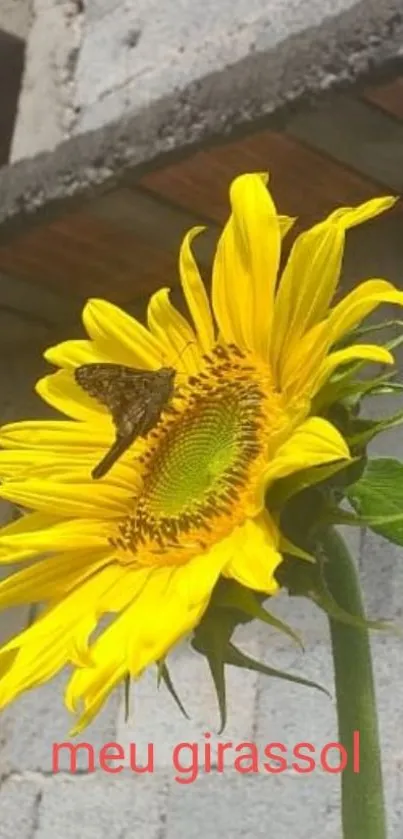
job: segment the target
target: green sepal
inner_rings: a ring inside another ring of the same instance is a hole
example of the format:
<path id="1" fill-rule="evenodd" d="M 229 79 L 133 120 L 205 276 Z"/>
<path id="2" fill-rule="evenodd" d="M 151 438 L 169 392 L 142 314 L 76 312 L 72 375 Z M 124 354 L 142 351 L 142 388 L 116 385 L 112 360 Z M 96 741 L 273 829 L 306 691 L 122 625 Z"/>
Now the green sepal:
<path id="1" fill-rule="evenodd" d="M 379 385 L 372 388 L 371 389 L 368 395 L 371 396 L 388 395 L 403 392 L 403 383 L 391 380 L 389 379 L 392 377 L 386 377 L 382 377 L 385 381 L 379 383 Z"/>
<path id="2" fill-rule="evenodd" d="M 195 628 L 191 644 L 193 648 L 207 659 L 216 692 L 220 719 L 220 725 L 219 734 L 223 731 L 227 722 L 227 712 L 225 670 L 226 665 L 240 666 L 275 677 L 285 679 L 324 691 L 325 689 L 316 683 L 269 667 L 243 654 L 231 643 L 231 638 L 237 625 L 248 623 L 255 619 L 254 615 L 242 611 L 238 606 L 234 608 L 228 603 L 227 607 L 218 605 L 219 598 L 223 597 L 228 581 L 221 581 L 218 585 L 208 608 L 199 625 Z M 255 597 L 264 599 L 264 595 L 255 595 Z"/>
<path id="3" fill-rule="evenodd" d="M 314 399 L 312 406 L 312 414 L 322 414 L 325 409 L 337 402 L 341 402 L 347 399 L 358 402 L 365 396 L 375 392 L 378 385 L 382 385 L 382 381 L 394 376 L 394 372 L 386 373 L 373 379 L 356 379 L 357 374 L 370 362 L 365 359 L 358 361 L 353 361 L 336 371 L 324 385 Z M 349 333 L 334 345 L 333 349 L 340 349 L 353 346 L 356 341 L 360 341 L 365 336 L 389 328 L 403 327 L 403 321 L 395 319 L 380 323 L 357 328 Z M 393 350 L 403 343 L 403 335 L 399 335 L 382 344 L 386 349 Z"/>
<path id="4" fill-rule="evenodd" d="M 226 587 L 221 587 L 216 596 L 215 603 L 218 607 L 235 609 L 240 611 L 254 619 L 264 622 L 287 635 L 303 650 L 304 649 L 302 641 L 298 634 L 287 624 L 265 609 L 259 601 L 256 594 L 250 589 L 245 588 L 234 581 L 228 580 Z"/>
<path id="5" fill-rule="evenodd" d="M 273 677 L 316 689 L 324 693 L 330 697 L 331 695 L 328 690 L 321 685 L 314 681 L 306 679 L 302 677 L 295 676 L 279 669 L 271 667 L 252 658 L 241 651 L 233 644 L 229 642 L 225 659 L 227 664 L 243 668 L 272 677 Z"/>
<path id="6" fill-rule="evenodd" d="M 358 327 L 347 335 L 345 345 L 348 346 L 365 336 L 374 333 L 387 329 L 398 327 L 403 328 L 403 321 L 399 319 L 390 320 Z"/>
<path id="7" fill-rule="evenodd" d="M 174 686 L 171 678 L 167 664 L 165 659 L 161 659 L 157 664 L 158 671 L 157 676 L 157 683 L 159 687 L 162 681 L 163 682 L 179 708 L 182 714 L 188 719 L 190 718 Z"/>
<path id="8" fill-rule="evenodd" d="M 392 351 L 396 349 L 403 344 L 403 335 L 400 335 L 389 341 L 384 345 L 387 349 Z"/>
<path id="9" fill-rule="evenodd" d="M 196 628 L 190 645 L 198 652 L 206 657 L 210 670 L 216 693 L 220 718 L 219 734 L 223 731 L 227 722 L 226 684 L 225 679 L 225 652 L 232 634 L 238 622 L 232 611 L 224 609 L 220 610 L 210 606 L 204 616 L 200 624 Z"/>
<path id="10" fill-rule="evenodd" d="M 291 596 L 303 596 L 309 599 L 333 619 L 350 626 L 360 629 L 370 629 L 396 631 L 392 624 L 386 621 L 372 620 L 364 620 L 351 614 L 343 609 L 336 601 L 332 595 L 326 583 L 325 567 L 324 560 L 318 552 L 318 561 L 315 566 L 296 562 L 287 558 L 278 569 L 277 576 L 281 585 L 286 588 Z"/>
<path id="11" fill-rule="evenodd" d="M 282 555 L 287 554 L 293 557 L 312 563 L 316 562 L 315 556 L 294 543 L 289 539 L 282 534 L 280 534 L 280 541 L 279 550 Z"/>
<path id="12" fill-rule="evenodd" d="M 403 423 L 403 411 L 400 411 L 388 417 L 377 419 L 365 419 L 357 418 L 352 425 L 350 432 L 347 436 L 347 441 L 351 447 L 363 446 L 368 444 L 378 434 L 400 425 Z"/>
<path id="13" fill-rule="evenodd" d="M 275 482 L 269 490 L 266 496 L 266 500 L 267 506 L 271 511 L 283 508 L 288 501 L 295 496 L 311 487 L 324 483 L 337 474 L 350 469 L 353 461 L 338 461 L 334 463 L 305 469 L 298 472 L 290 477 L 283 478 Z"/>
<path id="14" fill-rule="evenodd" d="M 359 361 L 346 365 L 335 373 L 323 386 L 315 396 L 312 403 L 312 414 L 321 414 L 332 405 L 343 401 L 344 399 L 353 395 L 364 393 L 370 384 L 369 380 L 355 378 L 368 362 L 366 361 Z"/>
<path id="15" fill-rule="evenodd" d="M 392 458 L 379 458 L 369 460 L 363 475 L 360 480 L 348 489 L 347 494 L 349 501 L 365 525 L 386 539 L 398 545 L 403 545 L 403 463 Z"/>

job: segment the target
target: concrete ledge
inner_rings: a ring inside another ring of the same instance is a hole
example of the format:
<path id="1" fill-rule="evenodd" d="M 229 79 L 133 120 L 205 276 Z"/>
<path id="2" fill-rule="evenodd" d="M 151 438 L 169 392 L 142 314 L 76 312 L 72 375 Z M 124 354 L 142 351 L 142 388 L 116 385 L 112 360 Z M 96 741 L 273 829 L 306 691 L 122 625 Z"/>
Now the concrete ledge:
<path id="1" fill-rule="evenodd" d="M 168 67 L 171 48 L 169 40 L 159 42 L 159 49 L 153 57 L 160 69 L 158 77 L 154 74 L 148 98 L 144 94 L 148 76 L 141 77 L 141 66 L 126 84 L 106 93 L 105 98 L 88 107 L 86 122 L 97 122 L 97 128 L 70 138 L 54 150 L 20 162 L 0 172 L 0 188 L 3 198 L 0 215 L 4 236 L 30 220 L 118 182 L 129 170 L 139 175 L 147 166 L 159 164 L 164 155 L 180 154 L 195 144 L 217 136 L 225 137 L 237 126 L 243 128 L 311 95 L 317 96 L 337 85 L 370 79 L 402 57 L 403 13 L 400 0 L 386 0 L 381 5 L 375 0 L 339 0 L 328 7 L 322 0 L 299 2 L 293 22 L 290 6 L 282 0 L 274 4 L 261 3 L 259 15 L 252 21 L 248 2 L 238 0 L 239 19 L 244 21 L 234 30 L 234 8 L 227 9 L 227 18 L 231 17 L 232 32 L 223 17 L 223 30 L 205 54 L 205 61 L 192 64 L 193 51 L 197 50 L 199 31 L 190 21 L 180 77 Z M 101 110 L 97 116 L 90 118 L 91 106 Z"/>

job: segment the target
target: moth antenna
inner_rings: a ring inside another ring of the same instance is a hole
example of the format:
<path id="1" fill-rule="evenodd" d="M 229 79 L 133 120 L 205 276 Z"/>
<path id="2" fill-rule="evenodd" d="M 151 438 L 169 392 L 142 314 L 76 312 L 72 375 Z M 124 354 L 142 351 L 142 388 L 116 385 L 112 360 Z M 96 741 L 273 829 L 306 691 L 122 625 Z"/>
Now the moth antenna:
<path id="1" fill-rule="evenodd" d="M 192 340 L 194 339 L 188 341 L 182 349 L 177 355 L 173 362 L 174 364 L 179 360 L 181 359 L 187 348 L 191 345 L 195 345 L 197 344 L 196 340 Z"/>

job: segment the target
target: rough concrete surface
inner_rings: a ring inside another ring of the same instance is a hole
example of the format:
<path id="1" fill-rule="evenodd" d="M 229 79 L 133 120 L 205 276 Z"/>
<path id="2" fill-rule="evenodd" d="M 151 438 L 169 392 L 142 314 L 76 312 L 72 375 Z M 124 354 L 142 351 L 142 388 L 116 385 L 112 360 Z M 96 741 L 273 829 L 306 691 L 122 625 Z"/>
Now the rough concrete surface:
<path id="1" fill-rule="evenodd" d="M 0 175 L 0 190 L 4 197 L 0 211 L 0 224 L 107 185 L 130 169 L 135 171 L 165 154 L 175 152 L 216 134 L 224 135 L 236 125 L 246 124 L 308 94 L 318 94 L 341 82 L 352 81 L 400 56 L 403 30 L 402 0 L 338 0 L 329 4 L 319 0 L 276 0 L 239 0 L 235 3 L 196 4 L 191 0 L 97 3 L 84 3 L 77 0 L 36 0 L 34 20 L 28 44 L 28 59 L 15 136 L 13 156 L 22 160 Z"/>
<path id="2" fill-rule="evenodd" d="M 85 751 L 80 754 L 77 774 L 70 774 L 65 752 L 57 774 L 52 773 L 52 743 L 68 740 L 69 717 L 61 702 L 65 673 L 43 688 L 25 695 L 0 716 L 0 839 L 55 839 L 104 839 L 195 839 L 200 836 L 245 838 L 267 836 L 269 831 L 279 839 L 340 838 L 338 775 L 328 775 L 319 770 L 303 777 L 291 769 L 278 777 L 263 773 L 242 777 L 233 770 L 231 759 L 217 772 L 216 742 L 253 741 L 262 750 L 267 742 L 278 740 L 289 746 L 306 739 L 320 749 L 324 743 L 338 739 L 327 619 L 319 609 L 306 601 L 280 595 L 272 605 L 277 615 L 286 620 L 304 637 L 306 649 L 303 653 L 285 636 L 254 624 L 238 629 L 236 641 L 249 655 L 263 656 L 268 663 L 319 682 L 330 690 L 331 698 L 312 690 L 229 668 L 228 690 L 229 722 L 224 734 L 217 736 L 218 718 L 212 687 L 205 663 L 183 645 L 172 654 L 172 676 L 191 719 L 183 718 L 163 686 L 157 691 L 152 673 L 145 675 L 131 697 L 129 721 L 124 722 L 122 693 L 117 691 L 97 719 L 77 741 L 88 741 L 97 753 L 104 743 L 118 741 L 126 750 L 130 742 L 136 743 L 138 765 L 144 764 L 149 743 L 154 744 L 154 773 L 136 774 L 125 764 L 121 773 L 107 775 L 99 769 L 89 774 Z M 373 633 L 372 642 L 379 712 L 390 839 L 401 839 L 403 832 L 403 713 L 401 695 L 403 676 L 403 645 L 400 638 Z M 344 527 L 344 534 L 358 561 L 369 615 L 393 619 L 402 624 L 403 552 L 372 533 Z M 0 363 L 0 421 L 50 414 L 33 393 L 33 383 L 42 372 L 41 344 L 32 342 L 30 349 Z M 347 286 L 371 273 L 398 282 L 401 275 L 393 223 L 389 230 L 380 219 L 370 232 L 356 231 L 351 235 L 345 266 Z M 197 742 L 202 760 L 207 732 L 212 734 L 212 773 L 200 770 L 193 783 L 179 783 L 190 776 L 185 761 L 179 771 L 172 766 L 172 751 L 177 742 Z M 403 457 L 403 430 L 399 427 L 374 441 L 373 454 Z M 1 615 L 0 634 L 8 637 L 27 617 L 26 610 L 14 610 Z M 376 417 L 381 407 L 393 413 L 403 402 L 392 397 L 385 408 L 376 399 L 368 403 L 367 414 Z M 397 313 L 385 307 L 376 318 L 388 318 Z M 10 505 L 1 505 L 2 521 L 11 515 Z M 397 354 L 400 367 L 403 363 L 403 350 Z"/>
<path id="3" fill-rule="evenodd" d="M 2 0 L 0 7 L 0 28 L 24 40 L 28 37 L 30 27 L 32 18 L 32 0 Z"/>

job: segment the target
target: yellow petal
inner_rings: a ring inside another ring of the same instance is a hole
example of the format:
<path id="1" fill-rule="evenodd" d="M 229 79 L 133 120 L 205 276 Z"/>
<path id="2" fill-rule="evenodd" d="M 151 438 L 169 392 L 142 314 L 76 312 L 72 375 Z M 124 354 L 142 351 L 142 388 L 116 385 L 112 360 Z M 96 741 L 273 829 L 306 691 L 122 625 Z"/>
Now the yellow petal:
<path id="1" fill-rule="evenodd" d="M 285 355 L 283 364 L 278 370 L 278 381 L 282 390 L 290 397 L 294 394 L 311 396 L 314 391 L 318 377 L 318 372 L 327 354 L 332 341 L 332 336 L 327 319 L 311 328 L 299 341 L 289 348 L 289 352 Z"/>
<path id="2" fill-rule="evenodd" d="M 21 482 L 6 481 L 0 487 L 0 497 L 33 510 L 40 512 L 81 519 L 90 518 L 115 518 L 127 514 L 130 497 L 126 491 L 116 486 L 107 483 L 93 482 L 89 476 L 89 481 L 74 485 L 59 483 L 50 480 L 28 479 Z"/>
<path id="3" fill-rule="evenodd" d="M 111 424 L 104 421 L 100 423 L 97 418 L 97 423 L 56 420 L 43 420 L 23 421 L 6 425 L 0 429 L 0 445 L 5 448 L 32 449 L 42 449 L 46 451 L 67 453 L 78 452 L 90 452 L 106 449 L 111 443 L 114 438 L 114 431 Z"/>
<path id="4" fill-rule="evenodd" d="M 40 464 L 45 464 L 49 459 L 49 454 L 45 452 L 40 452 L 30 449 L 20 449 L 14 450 L 4 449 L 0 449 L 0 477 L 3 478 L 19 475 L 32 475 L 32 468 Z"/>
<path id="5" fill-rule="evenodd" d="M 150 299 L 147 312 L 147 320 L 150 331 L 156 337 L 164 348 L 165 364 L 171 364 L 180 371 L 187 373 L 193 373 L 199 371 L 201 354 L 195 334 L 187 321 L 175 308 L 169 301 L 169 288 L 163 288 L 156 292 Z"/>
<path id="6" fill-rule="evenodd" d="M 66 550 L 102 547 L 108 544 L 108 537 L 113 536 L 109 522 L 96 519 L 75 519 L 59 522 L 41 529 L 7 533 L 4 529 L 0 530 L 0 549 L 28 549 L 33 556 L 37 554 L 54 550 Z"/>
<path id="7" fill-rule="evenodd" d="M 44 358 L 50 363 L 63 368 L 74 368 L 84 364 L 95 363 L 110 362 L 111 358 L 106 354 L 100 352 L 94 342 L 87 340 L 68 340 L 47 349 L 44 354 Z"/>
<path id="8" fill-rule="evenodd" d="M 208 353 L 214 344 L 214 325 L 208 296 L 191 249 L 191 244 L 195 236 L 204 231 L 205 227 L 194 227 L 184 238 L 180 251 L 179 263 L 181 283 L 184 294 L 196 331 L 201 349 L 203 353 Z"/>
<path id="9" fill-rule="evenodd" d="M 383 303 L 403 305 L 403 292 L 396 290 L 392 284 L 382 279 L 372 279 L 362 283 L 349 294 L 336 306 L 331 311 L 329 317 L 329 323 L 333 338 L 333 342 L 339 341 L 344 335 L 352 330 L 378 306 Z"/>
<path id="10" fill-rule="evenodd" d="M 83 310 L 83 320 L 85 328 L 96 345 L 97 349 L 108 357 L 111 361 L 142 369 L 156 369 L 164 365 L 163 347 L 155 336 L 154 336 L 142 325 L 115 305 L 99 299 L 90 299 Z"/>
<path id="11" fill-rule="evenodd" d="M 106 408 L 97 400 L 88 395 L 75 381 L 72 372 L 68 370 L 60 370 L 55 373 L 45 377 L 38 381 L 35 389 L 42 399 L 54 408 L 70 418 L 92 422 L 96 426 L 106 425 L 112 427 L 112 422 Z"/>
<path id="12" fill-rule="evenodd" d="M 111 553 L 110 549 L 106 551 L 70 551 L 38 561 L 26 568 L 10 575 L 0 582 L 0 607 L 10 607 L 25 603 L 35 603 L 50 600 L 54 600 L 64 595 L 72 588 L 80 584 L 88 577 L 111 561 Z"/>
<path id="13" fill-rule="evenodd" d="M 5 478 L 15 477 L 20 480 L 24 477 L 49 478 L 63 482 L 70 482 L 74 480 L 80 482 L 87 479 L 96 463 L 100 461 L 106 449 L 98 449 L 96 454 L 90 453 L 74 456 L 72 452 L 66 453 L 55 452 L 51 453 L 45 450 L 27 449 L 5 449 L 0 451 L 0 477 Z M 130 488 L 138 475 L 129 464 L 120 460 L 108 478 L 110 483 L 128 486 Z"/>
<path id="14" fill-rule="evenodd" d="M 241 584 L 250 588 L 270 594 L 276 593 L 279 587 L 274 574 L 282 559 L 279 549 L 279 542 L 280 538 L 278 530 L 268 513 L 264 512 L 255 519 L 249 519 L 239 528 L 234 536 L 234 552 L 230 561 L 225 567 L 223 572 L 225 576 L 231 577 Z"/>
<path id="15" fill-rule="evenodd" d="M 266 186 L 268 176 L 259 174 L 246 174 L 234 180 L 230 190 L 232 213 L 219 240 L 213 267 L 212 297 L 214 312 L 221 332 L 227 342 L 234 342 L 240 346 L 254 349 L 266 359 L 269 345 L 273 312 L 273 298 L 280 256 L 280 225 L 274 204 Z"/>
<path id="16" fill-rule="evenodd" d="M 76 734 L 84 728 L 98 711 L 113 688 L 130 669 L 133 676 L 139 675 L 148 665 L 158 660 L 182 637 L 198 623 L 207 605 L 213 588 L 223 566 L 228 559 L 226 552 L 219 547 L 181 566 L 154 570 L 137 598 L 94 643 L 90 650 L 93 666 L 79 671 L 74 674 L 67 688 L 66 703 L 70 709 L 75 710 L 80 702 L 84 702 L 84 712 L 72 733 Z"/>
<path id="17" fill-rule="evenodd" d="M 109 565 L 98 571 L 54 606 L 45 611 L 31 626 L 24 630 L 3 646 L 0 652 L 0 660 L 6 660 L 7 671 L 0 681 L 0 707 L 3 707 L 23 691 L 43 683 L 53 677 L 70 659 L 77 647 L 74 638 L 79 638 L 79 646 L 83 646 L 84 628 L 87 638 L 95 627 L 98 619 L 98 604 L 100 597 L 114 585 L 118 579 L 125 577 L 125 571 L 118 566 Z M 17 650 L 15 657 L 9 662 L 9 651 Z"/>
<path id="18" fill-rule="evenodd" d="M 0 533 L 2 537 L 14 536 L 20 534 L 25 534 L 28 543 L 25 547 L 13 550 L 0 548 L 0 564 L 6 564 L 13 563 L 27 559 L 30 555 L 29 542 L 29 534 L 52 526 L 59 523 L 60 517 L 54 514 L 52 515 L 37 512 L 29 514 L 25 514 L 19 518 L 2 527 Z"/>
<path id="19" fill-rule="evenodd" d="M 370 200 L 356 208 L 340 208 L 334 212 L 325 220 L 299 236 L 294 244 L 279 284 L 279 289 L 276 297 L 274 322 L 276 326 L 273 342 L 272 364 L 277 369 L 283 355 L 289 351 L 290 344 L 296 341 L 316 323 L 325 317 L 338 283 L 343 253 L 346 230 L 375 216 L 392 206 L 396 199 L 391 197 Z"/>
<path id="20" fill-rule="evenodd" d="M 265 473 L 266 486 L 273 481 L 291 474 L 302 469 L 342 459 L 351 459 L 346 442 L 334 426 L 326 420 L 316 417 L 311 417 L 299 426 L 289 439 L 279 447 L 273 456 Z"/>
<path id="21" fill-rule="evenodd" d="M 28 454 L 28 450 L 24 449 L 13 452 L 6 450 L 4 459 L 0 450 L 0 476 L 20 481 L 24 478 L 30 479 L 34 474 L 36 479 L 50 480 L 55 483 L 70 484 L 86 484 L 91 477 L 93 469 L 100 461 L 110 446 L 80 457 L 65 453 L 55 453 L 52 459 L 48 451 L 34 452 L 30 463 L 22 464 L 18 457 L 12 458 L 12 454 L 19 455 Z M 142 486 L 141 467 L 137 459 L 145 447 L 143 440 L 141 446 L 134 444 L 119 460 L 105 477 L 101 478 L 101 483 L 106 483 L 110 486 L 116 486 L 126 491 L 128 495 L 132 496 L 138 492 Z"/>
<path id="22" fill-rule="evenodd" d="M 365 345 L 355 344 L 345 349 L 334 352 L 329 355 L 320 367 L 316 384 L 316 389 L 319 390 L 330 376 L 339 366 L 347 364 L 357 360 L 361 360 L 384 364 L 393 364 L 394 360 L 393 355 L 384 347 L 373 345 Z"/>

